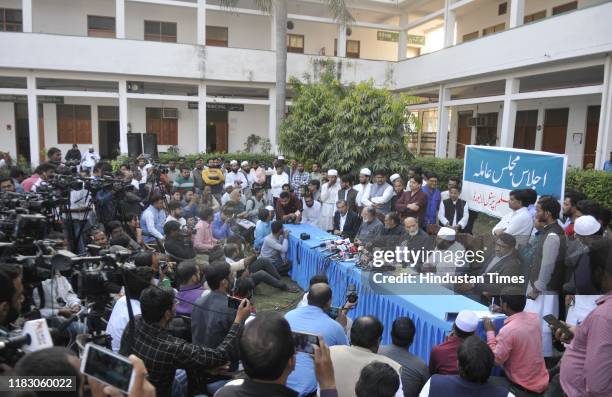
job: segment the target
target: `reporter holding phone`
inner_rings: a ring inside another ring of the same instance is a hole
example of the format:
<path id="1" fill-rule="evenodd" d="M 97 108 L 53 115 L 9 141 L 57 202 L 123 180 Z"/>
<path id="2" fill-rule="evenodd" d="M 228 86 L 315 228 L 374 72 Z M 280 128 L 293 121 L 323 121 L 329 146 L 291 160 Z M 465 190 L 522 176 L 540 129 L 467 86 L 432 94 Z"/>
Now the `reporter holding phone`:
<path id="1" fill-rule="evenodd" d="M 242 301 L 231 326 L 226 336 L 216 348 L 209 348 L 190 343 L 182 339 L 172 336 L 167 329 L 168 324 L 175 316 L 176 302 L 173 290 L 152 286 L 143 291 L 140 297 L 142 317 L 136 319 L 135 331 L 130 352 L 126 343 L 129 327 L 124 333 L 120 352 L 124 355 L 133 354 L 142 359 L 148 372 L 148 379 L 156 388 L 158 397 L 170 397 L 176 369 L 186 369 L 190 378 L 190 386 L 194 383 L 198 386 L 206 382 L 207 371 L 223 366 L 230 360 L 234 343 L 246 318 L 250 316 L 250 303 L 246 299 Z"/>

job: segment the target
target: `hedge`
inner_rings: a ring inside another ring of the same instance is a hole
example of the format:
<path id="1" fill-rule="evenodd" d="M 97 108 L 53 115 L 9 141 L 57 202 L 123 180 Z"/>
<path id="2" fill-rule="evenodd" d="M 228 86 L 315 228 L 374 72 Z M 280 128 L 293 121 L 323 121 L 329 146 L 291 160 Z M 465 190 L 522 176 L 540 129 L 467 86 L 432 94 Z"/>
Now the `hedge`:
<path id="1" fill-rule="evenodd" d="M 227 160 L 248 161 L 250 162 L 256 160 L 263 164 L 270 165 L 275 156 L 271 154 L 251 153 L 247 152 L 227 153 L 199 153 L 182 155 L 182 154 L 173 153 L 167 152 L 169 153 L 160 153 L 158 161 L 162 164 L 166 164 L 171 160 L 177 160 L 181 157 L 184 157 L 190 166 L 194 166 L 196 159 L 201 158 L 206 162 L 207 162 L 209 158 L 215 158 L 222 157 Z M 130 159 L 126 156 L 121 156 L 112 162 L 113 170 L 117 170 L 121 164 L 127 163 Z"/>

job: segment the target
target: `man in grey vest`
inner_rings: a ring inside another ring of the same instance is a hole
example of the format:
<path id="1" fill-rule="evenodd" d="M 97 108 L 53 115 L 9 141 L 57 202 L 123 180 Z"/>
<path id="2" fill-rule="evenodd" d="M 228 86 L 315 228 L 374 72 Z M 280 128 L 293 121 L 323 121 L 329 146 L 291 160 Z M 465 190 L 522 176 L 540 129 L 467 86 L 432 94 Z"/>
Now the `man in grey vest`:
<path id="1" fill-rule="evenodd" d="M 394 193 L 393 188 L 386 180 L 385 171 L 379 170 L 374 173 L 375 177 L 375 183 L 371 185 L 369 195 L 362 197 L 362 204 L 365 206 L 370 206 L 374 208 L 379 212 L 386 214 L 391 211 L 390 202 Z"/>

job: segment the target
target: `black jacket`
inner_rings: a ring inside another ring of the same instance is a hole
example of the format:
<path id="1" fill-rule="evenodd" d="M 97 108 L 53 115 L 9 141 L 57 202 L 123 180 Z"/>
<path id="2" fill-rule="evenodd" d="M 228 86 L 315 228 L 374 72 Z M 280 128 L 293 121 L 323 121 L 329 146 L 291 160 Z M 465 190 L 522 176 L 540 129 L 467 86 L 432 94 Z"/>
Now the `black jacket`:
<path id="1" fill-rule="evenodd" d="M 349 210 L 347 213 L 343 231 L 342 232 L 342 237 L 354 238 L 358 232 L 359 228 L 361 224 L 361 220 L 355 212 Z M 337 210 L 334 214 L 333 225 L 333 230 L 340 230 L 340 214 Z"/>

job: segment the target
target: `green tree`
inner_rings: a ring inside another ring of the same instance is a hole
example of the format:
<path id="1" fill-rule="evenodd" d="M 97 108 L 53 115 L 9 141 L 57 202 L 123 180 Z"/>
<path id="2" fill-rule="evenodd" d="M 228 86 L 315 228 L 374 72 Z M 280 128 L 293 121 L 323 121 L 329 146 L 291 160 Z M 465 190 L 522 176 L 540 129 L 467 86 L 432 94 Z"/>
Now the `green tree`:
<path id="1" fill-rule="evenodd" d="M 333 67 L 329 67 L 322 73 L 319 81 L 314 81 L 308 78 L 305 84 L 294 78 L 289 81 L 295 94 L 293 104 L 289 113 L 282 124 L 279 142 L 281 151 L 304 161 L 308 160 L 320 162 L 324 161 L 321 155 L 330 138 L 329 134 L 338 105 L 344 94 L 344 88 L 333 76 Z"/>
<path id="2" fill-rule="evenodd" d="M 406 112 L 406 106 L 412 102 L 412 98 L 404 95 L 394 95 L 386 89 L 374 87 L 373 82 L 369 81 L 354 85 L 346 90 L 346 94 L 338 104 L 329 133 L 329 142 L 325 145 L 321 155 L 324 160 L 324 166 L 328 168 L 334 168 L 344 173 L 349 172 L 357 173 L 362 166 L 366 165 L 372 169 L 385 169 L 403 173 L 407 171 L 408 163 L 414 157 L 407 148 L 406 143 L 409 130 L 408 126 L 417 124 L 412 115 Z"/>

